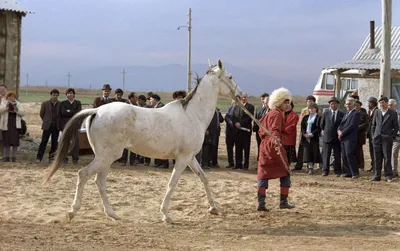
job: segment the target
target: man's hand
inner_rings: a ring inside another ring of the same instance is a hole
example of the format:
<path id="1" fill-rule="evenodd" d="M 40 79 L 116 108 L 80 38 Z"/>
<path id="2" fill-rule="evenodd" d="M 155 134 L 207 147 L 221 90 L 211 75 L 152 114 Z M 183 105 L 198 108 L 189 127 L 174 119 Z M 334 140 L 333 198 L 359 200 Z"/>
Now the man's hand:
<path id="1" fill-rule="evenodd" d="M 241 127 L 240 123 L 238 122 L 236 123 L 235 124 L 236 128 L 237 128 Z"/>
<path id="2" fill-rule="evenodd" d="M 231 127 L 233 127 L 233 123 L 234 122 L 230 121 L 228 122 Z"/>

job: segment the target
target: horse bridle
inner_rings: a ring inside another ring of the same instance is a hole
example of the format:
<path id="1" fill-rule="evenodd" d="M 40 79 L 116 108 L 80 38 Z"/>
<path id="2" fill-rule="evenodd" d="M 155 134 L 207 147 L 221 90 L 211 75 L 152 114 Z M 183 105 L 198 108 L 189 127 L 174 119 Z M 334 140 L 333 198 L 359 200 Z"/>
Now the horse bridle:
<path id="1" fill-rule="evenodd" d="M 280 141 L 281 140 L 276 137 L 257 120 L 246 108 L 242 103 L 239 96 L 236 95 L 236 90 L 238 89 L 238 85 L 235 80 L 235 88 L 234 88 L 225 81 L 222 77 L 224 70 L 221 70 L 221 74 L 217 75 L 218 79 L 224 83 L 228 88 L 230 90 L 232 95 L 237 102 L 237 103 L 243 110 L 254 122 L 255 123 L 267 133 L 267 135 L 274 139 L 275 143 L 275 149 L 280 157 L 281 160 L 284 164 L 286 169 L 290 174 L 290 167 L 289 167 L 287 162 L 285 161 L 281 151 L 281 149 L 282 145 Z M 214 67 L 218 67 L 216 66 L 212 67 L 210 67 L 210 71 L 215 75 L 215 71 L 211 71 Z M 230 79 L 233 79 L 232 75 Z"/>

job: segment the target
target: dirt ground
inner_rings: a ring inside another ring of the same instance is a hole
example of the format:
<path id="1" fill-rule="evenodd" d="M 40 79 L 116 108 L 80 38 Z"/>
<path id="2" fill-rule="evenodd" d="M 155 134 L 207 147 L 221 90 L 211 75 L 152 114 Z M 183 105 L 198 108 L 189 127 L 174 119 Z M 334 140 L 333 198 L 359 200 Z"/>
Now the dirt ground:
<path id="1" fill-rule="evenodd" d="M 292 187 L 289 198 L 297 207 L 289 211 L 279 209 L 279 180 L 272 181 L 268 194 L 267 205 L 271 211 L 267 213 L 256 212 L 256 164 L 255 159 L 256 145 L 253 138 L 251 171 L 236 171 L 224 168 L 227 160 L 223 136 L 220 141 L 220 169 L 206 170 L 220 215 L 211 215 L 207 212 L 208 206 L 204 190 L 200 181 L 191 171 L 185 171 L 172 198 L 169 214 L 176 223 L 170 225 L 162 222 L 159 209 L 171 171 L 142 166 L 122 167 L 115 163 L 108 177 L 108 193 L 112 206 L 122 220 L 114 221 L 103 215 L 100 197 L 92 178 L 85 187 L 82 207 L 72 222 L 66 223 L 65 217 L 74 195 L 78 169 L 91 161 L 92 155 L 83 156 L 80 165 L 67 165 L 59 170 L 48 185 L 41 185 L 46 165 L 34 163 L 38 140 L 23 141 L 17 163 L 0 163 L 0 250 L 262 250 L 398 250 L 400 243 L 400 184 L 397 179 L 392 183 L 381 182 L 373 183 L 368 181 L 372 173 L 362 172 L 359 180 L 350 180 L 333 176 L 321 177 L 319 170 L 314 176 L 307 176 L 305 171 L 292 173 Z M 40 136 L 40 126 L 37 114 L 40 106 L 36 104 L 24 104 L 28 112 L 27 119 L 30 135 L 34 138 Z M 370 155 L 366 152 L 366 164 Z"/>

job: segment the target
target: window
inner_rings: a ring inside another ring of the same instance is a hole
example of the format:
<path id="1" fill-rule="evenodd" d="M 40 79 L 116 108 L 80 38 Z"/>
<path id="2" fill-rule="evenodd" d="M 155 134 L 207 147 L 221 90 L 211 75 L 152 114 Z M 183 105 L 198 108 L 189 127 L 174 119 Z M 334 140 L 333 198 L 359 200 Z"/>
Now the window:
<path id="1" fill-rule="evenodd" d="M 397 104 L 398 103 L 400 102 L 400 80 L 392 80 L 392 89 L 391 98 L 395 99 Z"/>

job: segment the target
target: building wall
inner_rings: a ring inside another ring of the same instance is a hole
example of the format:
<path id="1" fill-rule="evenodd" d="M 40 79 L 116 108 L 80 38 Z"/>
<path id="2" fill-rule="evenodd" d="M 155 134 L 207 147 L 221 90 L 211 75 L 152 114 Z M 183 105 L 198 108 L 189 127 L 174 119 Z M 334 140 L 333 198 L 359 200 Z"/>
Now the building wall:
<path id="1" fill-rule="evenodd" d="M 22 18 L 21 14 L 15 12 L 5 11 L 0 11 L 0 84 L 6 84 L 9 90 L 12 90 L 16 92 L 19 97 L 20 75 L 20 62 L 21 40 L 21 24 Z"/>
<path id="2" fill-rule="evenodd" d="M 363 107 L 367 109 L 368 105 L 367 99 L 372 96 L 372 97 L 376 97 L 378 100 L 379 92 L 379 79 L 359 79 L 358 89 L 359 91 L 360 100 L 363 104 Z"/>

